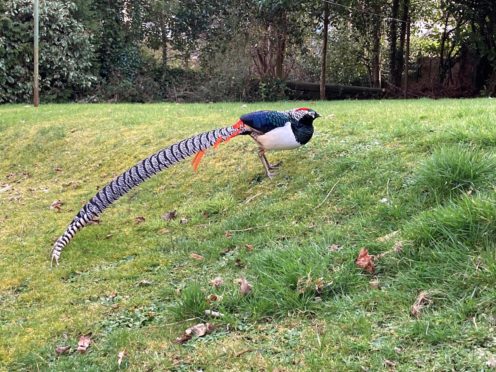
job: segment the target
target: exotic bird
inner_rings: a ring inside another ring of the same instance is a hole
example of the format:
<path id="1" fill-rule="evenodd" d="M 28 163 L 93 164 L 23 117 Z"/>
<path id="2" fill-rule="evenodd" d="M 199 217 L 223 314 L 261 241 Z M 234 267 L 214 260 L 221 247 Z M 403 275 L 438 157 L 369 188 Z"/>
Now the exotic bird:
<path id="1" fill-rule="evenodd" d="M 239 135 L 250 135 L 259 146 L 258 155 L 269 178 L 274 176 L 273 170 L 279 165 L 269 163 L 265 155 L 266 151 L 276 150 L 293 149 L 305 144 L 313 137 L 313 121 L 321 115 L 309 108 L 303 107 L 292 110 L 280 112 L 276 111 L 258 111 L 243 115 L 234 125 L 202 133 L 179 142 L 163 149 L 143 160 L 115 178 L 98 192 L 89 202 L 85 204 L 69 225 L 63 234 L 56 240 L 51 251 L 51 263 L 58 264 L 61 253 L 64 248 L 73 238 L 76 233 L 94 220 L 107 208 L 129 191 L 157 173 L 173 165 L 190 156 L 197 154 L 193 160 L 193 166 L 196 170 L 207 149 L 211 147 L 217 148 L 221 143 L 226 142 Z"/>

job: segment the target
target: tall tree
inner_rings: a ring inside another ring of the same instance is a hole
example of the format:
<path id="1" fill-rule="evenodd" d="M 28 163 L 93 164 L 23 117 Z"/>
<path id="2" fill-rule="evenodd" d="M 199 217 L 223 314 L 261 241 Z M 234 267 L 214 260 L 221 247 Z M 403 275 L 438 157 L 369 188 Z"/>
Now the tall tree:
<path id="1" fill-rule="evenodd" d="M 320 83 L 320 97 L 321 101 L 326 99 L 326 76 L 327 58 L 328 36 L 328 31 L 330 19 L 329 8 L 329 3 L 325 2 L 324 5 L 323 23 L 322 38 L 321 64 Z"/>

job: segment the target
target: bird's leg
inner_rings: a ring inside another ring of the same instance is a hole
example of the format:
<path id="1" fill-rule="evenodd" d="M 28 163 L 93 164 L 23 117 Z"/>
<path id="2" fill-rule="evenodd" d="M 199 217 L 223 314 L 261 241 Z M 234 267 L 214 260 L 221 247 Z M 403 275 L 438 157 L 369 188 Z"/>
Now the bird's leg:
<path id="1" fill-rule="evenodd" d="M 272 173 L 271 170 L 270 165 L 265 156 L 265 151 L 263 148 L 259 148 L 258 155 L 263 165 L 267 176 L 271 179 L 275 176 L 275 173 Z"/>
<path id="2" fill-rule="evenodd" d="M 268 166 L 270 170 L 274 170 L 279 168 L 281 164 L 281 162 L 279 162 L 271 164 L 267 159 L 265 155 L 265 153 L 264 152 L 263 156 L 268 165 Z"/>

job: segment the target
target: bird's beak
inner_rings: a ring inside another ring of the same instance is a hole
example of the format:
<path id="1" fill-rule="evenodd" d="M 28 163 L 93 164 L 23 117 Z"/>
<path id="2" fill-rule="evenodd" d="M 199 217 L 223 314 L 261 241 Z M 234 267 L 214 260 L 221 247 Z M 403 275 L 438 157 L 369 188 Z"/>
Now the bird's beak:
<path id="1" fill-rule="evenodd" d="M 315 114 L 315 119 L 320 117 L 322 116 L 317 113 L 315 113 L 316 115 Z"/>

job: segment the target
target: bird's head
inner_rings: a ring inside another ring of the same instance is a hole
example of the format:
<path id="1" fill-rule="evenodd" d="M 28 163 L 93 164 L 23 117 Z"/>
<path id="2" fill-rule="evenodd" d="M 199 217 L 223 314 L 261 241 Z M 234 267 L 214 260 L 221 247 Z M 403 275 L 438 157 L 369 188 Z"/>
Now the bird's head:
<path id="1" fill-rule="evenodd" d="M 307 125 L 312 125 L 314 120 L 321 116 L 314 110 L 306 107 L 303 107 L 292 110 L 292 114 L 295 118 L 297 120 L 302 124 Z"/>

